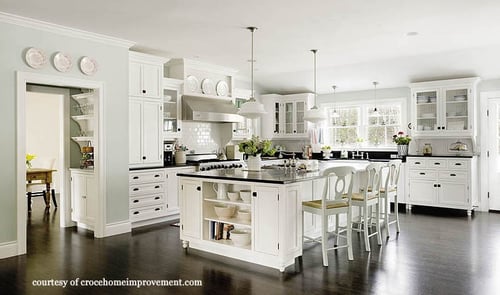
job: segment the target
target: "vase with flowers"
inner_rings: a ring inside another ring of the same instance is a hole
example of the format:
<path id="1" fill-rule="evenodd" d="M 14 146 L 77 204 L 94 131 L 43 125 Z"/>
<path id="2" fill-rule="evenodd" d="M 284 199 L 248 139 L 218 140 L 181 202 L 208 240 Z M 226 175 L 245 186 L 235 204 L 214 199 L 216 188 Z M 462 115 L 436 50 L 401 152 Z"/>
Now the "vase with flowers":
<path id="1" fill-rule="evenodd" d="M 408 148 L 410 141 L 411 143 L 411 138 L 409 135 L 405 135 L 403 131 L 399 131 L 398 134 L 393 135 L 393 141 L 397 144 L 398 156 L 400 158 L 404 156 L 408 155 Z"/>
<path id="2" fill-rule="evenodd" d="M 239 145 L 239 151 L 247 155 L 247 165 L 249 171 L 260 171 L 261 163 L 261 155 L 274 156 L 276 149 L 272 147 L 272 142 L 269 140 L 262 140 L 257 136 L 252 136 L 252 139 L 242 141 Z"/>
<path id="3" fill-rule="evenodd" d="M 28 153 L 26 155 L 26 166 L 29 170 L 30 169 L 32 168 L 32 164 L 31 161 L 35 159 L 37 155 Z"/>
<path id="4" fill-rule="evenodd" d="M 176 144 L 175 147 L 175 163 L 178 164 L 185 164 L 186 162 L 186 153 L 188 150 L 187 146 L 186 146 L 182 144 Z"/>

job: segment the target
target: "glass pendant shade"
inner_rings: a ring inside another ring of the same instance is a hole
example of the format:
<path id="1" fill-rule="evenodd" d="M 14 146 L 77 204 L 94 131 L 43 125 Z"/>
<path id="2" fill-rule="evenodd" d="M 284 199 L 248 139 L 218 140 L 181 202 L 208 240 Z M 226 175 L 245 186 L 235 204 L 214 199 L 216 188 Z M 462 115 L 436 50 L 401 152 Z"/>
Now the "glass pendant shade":
<path id="1" fill-rule="evenodd" d="M 340 116 L 336 109 L 334 107 L 333 113 L 331 115 L 332 118 L 339 118 Z M 333 100 L 335 103 L 335 95 L 337 86 L 335 85 L 332 86 L 334 92 L 333 95 Z"/>
<path id="2" fill-rule="evenodd" d="M 254 33 L 257 28 L 255 27 L 247 27 L 247 29 L 251 31 L 251 61 L 250 59 L 251 65 L 251 96 L 249 100 L 241 105 L 240 109 L 238 112 L 238 114 L 244 117 L 252 119 L 257 118 L 267 113 L 265 110 L 263 105 L 255 100 L 254 93 Z"/>
<path id="3" fill-rule="evenodd" d="M 377 108 L 376 104 L 377 100 L 376 92 L 376 88 L 379 83 L 378 82 L 374 82 L 372 83 L 374 86 L 374 102 L 375 106 L 372 113 L 371 112 L 370 117 L 380 117 L 381 115 Z"/>
<path id="4" fill-rule="evenodd" d="M 305 111 L 304 118 L 305 121 L 308 121 L 314 124 L 319 123 L 327 119 L 326 112 L 323 112 L 325 111 L 319 109 L 316 104 L 317 97 L 316 84 L 316 57 L 317 49 L 312 49 L 311 52 L 313 52 L 314 56 L 314 106 L 309 110 Z"/>

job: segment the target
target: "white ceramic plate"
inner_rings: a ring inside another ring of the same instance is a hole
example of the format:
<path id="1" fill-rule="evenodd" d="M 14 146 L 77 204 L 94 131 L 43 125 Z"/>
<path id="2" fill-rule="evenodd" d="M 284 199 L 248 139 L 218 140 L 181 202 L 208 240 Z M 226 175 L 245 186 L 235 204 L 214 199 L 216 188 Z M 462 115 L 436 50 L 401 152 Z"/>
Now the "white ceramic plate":
<path id="1" fill-rule="evenodd" d="M 90 76 L 95 74 L 97 71 L 98 67 L 97 62 L 93 59 L 89 57 L 85 56 L 80 61 L 80 70 L 85 74 Z"/>
<path id="2" fill-rule="evenodd" d="M 226 82 L 221 80 L 221 81 L 218 82 L 216 86 L 216 92 L 218 96 L 227 96 L 229 92 L 229 88 L 227 83 Z"/>
<path id="3" fill-rule="evenodd" d="M 31 67 L 35 69 L 38 69 L 43 67 L 47 62 L 47 58 L 45 54 L 42 50 L 33 47 L 28 49 L 25 55 L 25 59 L 27 64 Z"/>
<path id="4" fill-rule="evenodd" d="M 70 56 L 64 53 L 60 52 L 57 52 L 53 59 L 54 66 L 58 71 L 62 72 L 66 72 L 70 70 L 72 66 L 72 61 Z"/>
<path id="5" fill-rule="evenodd" d="M 199 86 L 199 82 L 197 78 L 194 76 L 190 75 L 186 77 L 186 86 L 188 91 L 191 92 L 198 92 Z"/>
<path id="6" fill-rule="evenodd" d="M 201 88 L 202 86 L 202 91 L 204 94 L 211 95 L 215 95 L 215 86 L 212 80 L 211 80 L 207 78 L 203 80 L 202 83 Z"/>
<path id="7" fill-rule="evenodd" d="M 454 96 L 454 100 L 457 101 L 464 101 L 466 100 L 466 96 L 464 95 L 457 95 L 459 96 Z"/>

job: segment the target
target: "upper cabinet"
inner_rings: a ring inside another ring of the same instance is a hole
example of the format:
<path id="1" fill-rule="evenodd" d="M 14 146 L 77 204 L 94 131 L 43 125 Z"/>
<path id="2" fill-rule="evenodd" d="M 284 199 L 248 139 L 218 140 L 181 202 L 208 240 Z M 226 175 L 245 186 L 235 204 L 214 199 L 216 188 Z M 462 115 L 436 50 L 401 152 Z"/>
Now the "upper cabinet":
<path id="1" fill-rule="evenodd" d="M 473 136 L 475 133 L 475 111 L 476 89 L 479 78 L 470 78 L 446 80 L 416 83 L 411 84 L 412 114 L 413 136 Z"/>
<path id="2" fill-rule="evenodd" d="M 236 123 L 232 123 L 232 140 L 243 140 L 249 138 L 253 135 L 255 130 L 254 127 L 254 120 L 252 119 L 245 118 L 244 121 Z M 251 90 L 247 89 L 234 89 L 234 95 L 233 100 L 236 107 L 238 108 L 250 98 L 251 94 Z"/>
<path id="3" fill-rule="evenodd" d="M 183 95 L 191 95 L 207 97 L 229 98 L 233 97 L 235 70 L 228 68 L 187 59 L 171 59 L 165 66 L 165 76 L 171 78 L 179 79 L 184 81 L 183 90 Z"/>
<path id="4" fill-rule="evenodd" d="M 183 80 L 168 78 L 164 78 L 163 81 L 163 140 L 173 140 L 182 137 L 181 104 L 181 98 L 184 81 Z"/>
<path id="5" fill-rule="evenodd" d="M 131 96 L 153 98 L 162 98 L 163 64 L 168 61 L 168 59 L 145 54 L 134 52 L 129 52 L 129 95 Z"/>
<path id="6" fill-rule="evenodd" d="M 267 119 L 262 125 L 262 133 L 264 138 L 307 138 L 309 125 L 304 119 L 305 111 L 313 104 L 314 95 L 310 93 L 301 93 L 303 94 L 282 95 L 272 94 L 260 96 L 268 114 Z M 272 125 L 272 129 L 268 127 Z"/>

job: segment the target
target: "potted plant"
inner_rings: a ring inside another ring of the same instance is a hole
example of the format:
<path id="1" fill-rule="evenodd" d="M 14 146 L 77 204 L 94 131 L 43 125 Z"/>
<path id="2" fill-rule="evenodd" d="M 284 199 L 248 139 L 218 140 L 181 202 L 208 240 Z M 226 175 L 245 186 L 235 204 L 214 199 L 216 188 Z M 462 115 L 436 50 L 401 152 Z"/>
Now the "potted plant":
<path id="1" fill-rule="evenodd" d="M 269 140 L 262 140 L 257 136 L 252 136 L 252 139 L 242 141 L 238 146 L 240 151 L 247 155 L 247 162 L 248 170 L 253 171 L 259 171 L 261 164 L 261 155 L 266 155 L 273 156 L 277 150 L 272 147 L 272 142 Z"/>
<path id="2" fill-rule="evenodd" d="M 331 147 L 327 145 L 321 148 L 323 154 L 323 158 L 325 159 L 329 159 L 331 155 Z"/>
<path id="3" fill-rule="evenodd" d="M 408 146 L 411 141 L 411 137 L 408 135 L 404 135 L 404 131 L 399 131 L 398 134 L 393 135 L 393 141 L 397 144 L 398 156 L 400 157 L 408 155 Z"/>
<path id="4" fill-rule="evenodd" d="M 178 164 L 185 164 L 186 162 L 186 151 L 188 150 L 187 146 L 180 144 L 176 144 L 175 149 L 175 163 Z"/>

